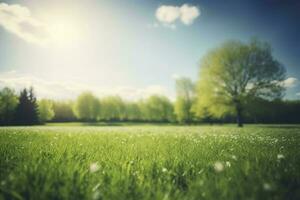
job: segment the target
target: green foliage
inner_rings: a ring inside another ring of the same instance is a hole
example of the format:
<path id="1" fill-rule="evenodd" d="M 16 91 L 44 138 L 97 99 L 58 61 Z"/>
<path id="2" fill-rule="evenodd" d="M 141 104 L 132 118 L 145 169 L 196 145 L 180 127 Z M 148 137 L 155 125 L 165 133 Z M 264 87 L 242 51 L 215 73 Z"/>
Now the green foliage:
<path id="1" fill-rule="evenodd" d="M 169 99 L 164 96 L 154 95 L 143 101 L 140 101 L 139 105 L 144 117 L 144 120 L 148 121 L 159 122 L 169 122 L 174 121 L 175 116 L 174 115 L 173 105 L 172 104 Z"/>
<path id="2" fill-rule="evenodd" d="M 52 101 L 45 99 L 43 99 L 38 102 L 39 110 L 39 118 L 41 122 L 45 122 L 51 120 L 54 116 L 53 104 Z"/>
<path id="3" fill-rule="evenodd" d="M 100 100 L 102 109 L 101 114 L 101 119 L 103 119 L 109 121 L 120 121 L 125 119 L 126 117 L 126 110 L 124 101 L 118 96 L 107 96 L 109 97 L 105 97 Z"/>
<path id="4" fill-rule="evenodd" d="M 136 199 L 168 199 L 177 200 L 188 199 L 192 200 L 201 199 L 207 200 L 224 199 L 284 199 L 295 200 L 300 198 L 299 185 L 300 177 L 299 126 L 247 126 L 243 129 L 227 126 L 192 126 L 188 127 L 180 126 L 140 126 L 96 127 L 44 127 L 8 128 L 0 128 L 0 199 L 70 199 L 74 200 L 95 199 L 109 199 L 113 200 Z"/>
<path id="5" fill-rule="evenodd" d="M 193 105 L 195 96 L 194 91 L 194 85 L 192 81 L 190 79 L 186 78 L 180 78 L 176 80 L 176 91 L 177 95 L 176 100 L 174 107 L 174 111 L 178 122 L 183 123 L 191 122 L 193 119 L 193 114 L 191 110 L 192 106 Z"/>
<path id="6" fill-rule="evenodd" d="M 13 123 L 15 112 L 15 110 L 18 104 L 18 98 L 13 90 L 9 88 L 5 87 L 0 92 L 0 124 L 9 124 Z"/>
<path id="7" fill-rule="evenodd" d="M 76 117 L 73 111 L 74 103 L 71 101 L 53 101 L 53 109 L 55 114 L 53 120 L 54 121 L 60 122 L 75 121 L 76 119 Z"/>
<path id="8" fill-rule="evenodd" d="M 143 114 L 140 109 L 139 104 L 136 102 L 127 102 L 125 103 L 126 113 L 126 120 L 129 121 L 142 121 L 143 115 Z"/>
<path id="9" fill-rule="evenodd" d="M 39 114 L 37 102 L 35 95 L 33 91 L 33 90 L 32 86 L 28 91 L 26 88 L 21 91 L 19 98 L 19 102 L 16 108 L 15 117 L 15 123 L 19 125 L 32 125 L 39 124 Z"/>
<path id="10" fill-rule="evenodd" d="M 285 79 L 285 69 L 278 61 L 273 58 L 270 45 L 253 39 L 248 45 L 237 41 L 230 41 L 215 49 L 208 53 L 202 60 L 200 68 L 200 78 L 197 85 L 197 103 L 194 109 L 197 115 L 201 117 L 205 111 L 207 111 L 216 117 L 221 117 L 229 113 L 236 114 L 239 125 L 242 124 L 241 118 L 244 111 L 244 105 L 247 98 L 252 98 L 256 97 L 272 99 L 281 97 L 283 89 L 282 81 Z"/>
<path id="11" fill-rule="evenodd" d="M 100 110 L 100 103 L 98 99 L 90 92 L 83 92 L 77 99 L 75 105 L 75 113 L 78 118 L 85 121 L 96 121 L 98 118 Z"/>

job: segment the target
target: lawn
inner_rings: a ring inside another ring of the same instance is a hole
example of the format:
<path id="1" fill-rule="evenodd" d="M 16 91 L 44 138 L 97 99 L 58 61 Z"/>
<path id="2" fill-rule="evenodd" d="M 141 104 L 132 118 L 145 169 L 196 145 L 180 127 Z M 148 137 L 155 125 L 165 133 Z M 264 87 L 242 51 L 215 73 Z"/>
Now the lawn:
<path id="1" fill-rule="evenodd" d="M 300 199 L 300 126 L 289 126 L 253 125 L 242 128 L 237 128 L 233 126 L 191 126 L 151 125 L 87 126 L 72 125 L 60 126 L 56 125 L 49 126 L 21 127 L 0 127 L 0 199 L 36 199 L 40 200 L 49 199 L 106 199 L 110 200 L 119 199 L 123 200 L 132 199 L 161 199 L 165 200 L 186 199 Z"/>

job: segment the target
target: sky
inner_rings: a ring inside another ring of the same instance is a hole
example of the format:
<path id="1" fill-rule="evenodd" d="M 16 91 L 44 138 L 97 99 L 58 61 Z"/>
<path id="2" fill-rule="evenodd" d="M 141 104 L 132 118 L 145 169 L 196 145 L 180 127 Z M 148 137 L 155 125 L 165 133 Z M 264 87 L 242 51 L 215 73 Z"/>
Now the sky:
<path id="1" fill-rule="evenodd" d="M 98 96 L 113 95 L 117 94 L 127 99 L 135 99 L 144 98 L 153 94 L 163 94 L 174 100 L 175 94 L 175 79 L 179 77 L 190 77 L 193 81 L 197 81 L 199 73 L 199 64 L 202 58 L 209 50 L 218 46 L 227 40 L 234 39 L 246 42 L 255 37 L 268 42 L 272 45 L 274 57 L 280 61 L 287 69 L 287 78 L 284 83 L 287 89 L 285 98 L 292 99 L 300 99 L 300 19 L 300 1 L 294 0 L 228 0 L 224 1 L 202 0 L 198 1 L 144 0 L 90 0 L 86 1 L 78 0 L 25 0 L 0 1 L 0 88 L 7 86 L 12 87 L 17 91 L 24 87 L 34 86 L 38 98 L 70 99 L 74 98 L 83 91 L 90 90 Z"/>

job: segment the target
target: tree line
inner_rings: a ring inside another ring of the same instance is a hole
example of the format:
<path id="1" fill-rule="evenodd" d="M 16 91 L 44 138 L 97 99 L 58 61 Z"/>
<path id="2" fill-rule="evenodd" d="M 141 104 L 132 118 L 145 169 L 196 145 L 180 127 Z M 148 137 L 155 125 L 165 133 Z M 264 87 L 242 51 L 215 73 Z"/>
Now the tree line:
<path id="1" fill-rule="evenodd" d="M 118 121 L 147 122 L 197 123 L 203 122 L 210 123 L 236 123 L 241 126 L 245 123 L 299 123 L 300 100 L 282 100 L 285 88 L 283 82 L 287 76 L 283 65 L 273 57 L 271 46 L 267 43 L 254 39 L 247 43 L 243 43 L 239 41 L 228 41 L 207 53 L 202 59 L 200 66 L 199 78 L 195 83 L 184 77 L 176 79 L 176 98 L 174 102 L 162 95 L 154 95 L 138 101 L 127 101 L 118 96 L 110 96 L 99 98 L 90 92 L 82 92 L 75 101 L 59 101 L 44 99 L 37 101 L 32 88 L 22 90 L 19 96 L 11 88 L 3 88 L 0 92 L 0 124 L 4 125 L 11 124 L 37 124 L 52 121 L 58 122 L 77 121 L 92 122 L 105 121 L 109 122 Z"/>
<path id="2" fill-rule="evenodd" d="M 19 96 L 10 88 L 3 88 L 0 92 L 0 125 L 26 125 L 41 124 L 47 122 L 72 122 L 76 121 L 85 122 L 161 122 L 187 124 L 206 123 L 236 123 L 235 115 L 231 113 L 226 114 L 221 117 L 216 117 L 205 111 L 202 116 L 197 116 L 193 109 L 196 104 L 196 98 L 194 93 L 190 91 L 190 94 L 184 92 L 179 89 L 175 103 L 164 96 L 154 95 L 148 98 L 137 101 L 127 101 L 118 96 L 111 96 L 98 98 L 90 92 L 84 92 L 74 101 L 67 101 L 44 99 L 37 101 L 34 96 L 32 99 L 33 90 L 24 89 Z M 247 102 L 244 109 L 244 122 L 249 123 L 300 123 L 299 112 L 300 114 L 300 100 L 268 100 L 257 98 Z M 186 78 L 181 78 L 175 81 L 177 82 L 177 87 L 186 86 L 194 86 L 190 80 Z M 181 92 L 187 96 L 182 96 Z"/>

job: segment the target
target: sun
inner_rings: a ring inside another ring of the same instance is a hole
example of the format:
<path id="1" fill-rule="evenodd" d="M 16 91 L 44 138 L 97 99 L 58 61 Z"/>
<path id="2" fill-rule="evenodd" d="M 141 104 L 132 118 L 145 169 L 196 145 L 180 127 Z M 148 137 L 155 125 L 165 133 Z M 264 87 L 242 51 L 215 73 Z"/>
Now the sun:
<path id="1" fill-rule="evenodd" d="M 82 31 L 83 29 L 76 21 L 75 19 L 72 19 L 62 16 L 54 18 L 52 18 L 47 21 L 49 36 L 50 34 L 50 42 L 54 44 L 60 45 L 64 45 L 71 44 L 75 43 L 82 39 L 83 35 Z"/>

